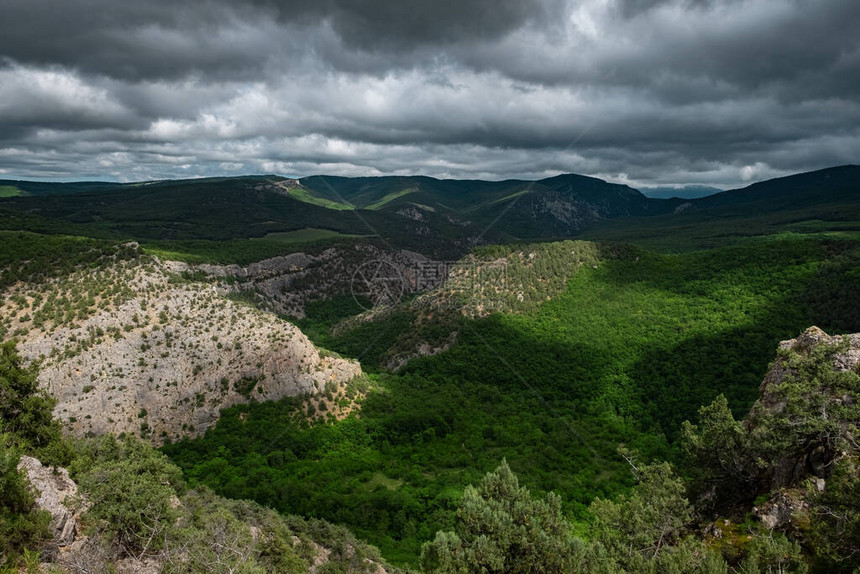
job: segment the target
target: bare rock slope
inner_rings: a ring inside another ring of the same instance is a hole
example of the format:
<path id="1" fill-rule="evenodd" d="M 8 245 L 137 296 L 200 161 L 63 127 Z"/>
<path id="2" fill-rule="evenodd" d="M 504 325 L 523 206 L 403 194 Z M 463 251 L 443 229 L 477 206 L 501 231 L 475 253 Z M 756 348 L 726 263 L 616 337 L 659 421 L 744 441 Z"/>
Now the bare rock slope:
<path id="1" fill-rule="evenodd" d="M 42 282 L 15 285 L 3 294 L 1 311 L 5 329 L 19 339 L 19 351 L 29 359 L 41 361 L 39 383 L 59 400 L 55 412 L 76 435 L 131 432 L 155 441 L 202 434 L 217 418 L 220 409 L 253 399 L 270 400 L 325 391 L 334 392 L 362 373 L 359 364 L 319 351 L 296 327 L 272 315 L 229 299 L 217 285 L 184 280 L 155 258 L 141 256 L 107 261 L 95 269 L 80 270 L 62 278 Z"/>
<path id="2" fill-rule="evenodd" d="M 305 317 L 305 306 L 308 302 L 343 294 L 356 294 L 365 288 L 360 279 L 360 274 L 381 265 L 389 273 L 402 280 L 406 289 L 410 282 L 415 283 L 415 271 L 428 262 L 427 258 L 413 251 L 385 249 L 369 244 L 357 243 L 353 245 L 332 247 L 317 254 L 293 253 L 262 260 L 246 266 L 205 264 L 189 264 L 181 262 L 164 262 L 170 271 L 188 276 L 202 276 L 210 280 L 224 280 L 230 282 L 226 286 L 235 292 L 254 294 L 258 303 L 266 309 L 286 315 L 301 318 Z M 438 281 L 430 286 L 437 287 Z M 414 284 L 407 288 L 413 290 Z"/>

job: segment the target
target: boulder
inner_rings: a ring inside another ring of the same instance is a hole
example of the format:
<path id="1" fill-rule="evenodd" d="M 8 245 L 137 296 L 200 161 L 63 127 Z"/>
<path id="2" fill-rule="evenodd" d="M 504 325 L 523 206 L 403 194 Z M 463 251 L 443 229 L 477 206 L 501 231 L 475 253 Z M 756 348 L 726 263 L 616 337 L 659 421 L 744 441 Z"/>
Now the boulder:
<path id="1" fill-rule="evenodd" d="M 788 489 L 777 491 L 763 506 L 753 508 L 753 513 L 762 522 L 764 526 L 771 530 L 793 524 L 808 513 L 808 504 L 803 498 L 802 491 L 796 491 Z"/>

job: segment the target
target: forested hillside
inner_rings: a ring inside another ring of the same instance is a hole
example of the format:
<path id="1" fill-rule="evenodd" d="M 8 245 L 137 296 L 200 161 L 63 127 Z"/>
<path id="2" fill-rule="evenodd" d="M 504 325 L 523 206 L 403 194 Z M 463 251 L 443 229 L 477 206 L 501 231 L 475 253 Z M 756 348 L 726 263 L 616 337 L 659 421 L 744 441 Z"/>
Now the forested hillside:
<path id="1" fill-rule="evenodd" d="M 282 510 L 323 517 L 346 524 L 378 546 L 390 559 L 415 564 L 422 543 L 452 522 L 460 490 L 505 457 L 513 470 L 538 492 L 556 491 L 564 500 L 564 508 L 576 522 L 587 520 L 587 508 L 595 496 L 613 497 L 632 484 L 625 462 L 615 451 L 620 442 L 638 450 L 643 458 L 676 459 L 681 422 L 695 419 L 698 408 L 723 393 L 735 414 L 741 417 L 758 397 L 758 387 L 778 344 L 814 323 L 843 333 L 859 329 L 860 310 L 850 292 L 860 253 L 852 241 L 780 239 L 681 255 L 663 255 L 638 250 L 611 251 L 590 265 L 568 267 L 569 279 L 563 292 L 521 312 L 456 319 L 457 342 L 439 355 L 415 359 L 395 374 L 380 372 L 362 405 L 361 416 L 329 425 L 310 425 L 290 402 L 241 406 L 227 411 L 205 438 L 164 447 L 166 452 L 185 469 L 192 482 L 199 481 L 228 496 L 253 498 Z M 302 325 L 328 347 L 361 360 L 366 369 L 383 364 L 389 348 L 415 330 L 412 305 L 392 309 L 380 319 L 350 323 L 351 329 L 325 330 L 341 323 L 320 304 Z M 549 257 L 566 253 L 538 247 L 514 250 Z M 556 267 L 545 261 L 542 267 L 564 270 L 563 258 Z M 505 251 L 487 252 L 492 260 Z"/>
<path id="2" fill-rule="evenodd" d="M 681 442 L 684 453 L 681 476 L 670 463 L 644 463 L 633 450 L 618 448 L 637 484 L 614 501 L 596 497 L 589 507 L 589 519 L 580 538 L 573 534 L 557 494 L 549 493 L 545 500 L 535 499 L 505 464 L 485 476 L 478 487 L 467 486 L 458 508 L 455 531 L 441 531 L 422 550 L 422 564 L 427 572 L 485 571 L 610 572 L 763 572 L 856 571 L 860 524 L 858 489 L 860 448 L 855 440 L 860 424 L 857 402 L 860 391 L 860 334 L 834 338 L 812 327 L 795 340 L 784 341 L 762 384 L 761 395 L 743 422 L 735 419 L 722 395 L 699 411 L 698 424 L 684 423 Z"/>
<path id="3" fill-rule="evenodd" d="M 355 539 L 346 529 L 316 520 L 281 515 L 253 503 L 222 499 L 204 487 L 189 489 L 179 468 L 149 445 L 130 435 L 73 440 L 63 436 L 61 424 L 50 416 L 55 400 L 36 387 L 37 369 L 25 366 L 12 343 L 0 345 L 0 528 L 0 569 L 5 572 L 35 571 L 90 572 L 307 572 L 313 569 L 323 572 L 391 572 L 376 550 Z"/>
<path id="4" fill-rule="evenodd" d="M 302 244 L 327 245 L 359 239 L 444 259 L 458 259 L 476 245 L 517 241 L 562 239 L 587 233 L 589 238 L 642 242 L 662 248 L 715 247 L 747 237 L 783 233 L 857 232 L 860 167 L 843 166 L 771 180 L 692 200 L 648 198 L 634 188 L 572 173 L 535 181 L 443 180 L 425 177 L 352 178 L 316 176 L 296 180 L 277 176 L 253 176 L 146 182 L 131 184 L 87 183 L 62 184 L 0 181 L 6 191 L 0 199 L 0 229 L 138 241 L 147 249 L 219 263 L 247 263 L 288 252 Z"/>
<path id="5" fill-rule="evenodd" d="M 0 543 L 3 567 L 13 570 L 47 562 L 69 572 L 102 571 L 391 572 L 400 568 L 431 572 L 716 572 L 851 571 L 857 564 L 857 339 L 835 336 L 860 332 L 860 248 L 854 167 L 849 166 L 761 184 L 692 202 L 649 200 L 631 188 L 573 175 L 532 182 L 455 182 L 425 178 L 235 178 L 133 185 L 33 185 L 10 181 L 0 205 L 0 337 L 5 338 L 0 365 Z M 377 304 L 354 283 L 371 264 L 401 281 L 400 290 Z M 74 494 L 57 507 L 30 487 L 53 482 Z M 289 392 L 274 392 L 289 378 Z"/>

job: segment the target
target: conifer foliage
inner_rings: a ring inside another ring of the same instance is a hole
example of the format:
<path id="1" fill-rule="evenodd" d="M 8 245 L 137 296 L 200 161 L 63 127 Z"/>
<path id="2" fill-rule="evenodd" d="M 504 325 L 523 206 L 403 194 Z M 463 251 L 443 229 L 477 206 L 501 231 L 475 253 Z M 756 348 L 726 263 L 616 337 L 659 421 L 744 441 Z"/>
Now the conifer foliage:
<path id="1" fill-rule="evenodd" d="M 422 553 L 422 562 L 426 572 L 462 572 L 515 573 L 536 572 L 559 573 L 572 571 L 580 544 L 572 535 L 570 527 L 562 513 L 560 497 L 551 492 L 545 500 L 534 499 L 528 489 L 521 486 L 505 460 L 496 470 L 487 474 L 478 487 L 469 486 L 465 489 L 462 503 L 457 513 L 456 532 L 439 532 L 434 540 L 425 546 Z"/>

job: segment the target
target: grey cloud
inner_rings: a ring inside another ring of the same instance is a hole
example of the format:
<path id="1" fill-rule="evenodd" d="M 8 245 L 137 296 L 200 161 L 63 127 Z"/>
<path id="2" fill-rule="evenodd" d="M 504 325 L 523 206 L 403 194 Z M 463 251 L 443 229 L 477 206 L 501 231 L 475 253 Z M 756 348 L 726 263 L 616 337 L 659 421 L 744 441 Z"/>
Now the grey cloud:
<path id="1" fill-rule="evenodd" d="M 336 43 L 343 49 L 395 56 L 429 46 L 435 51 L 444 51 L 447 45 L 492 40 L 531 22 L 544 21 L 559 13 L 563 4 L 558 0 L 316 0 L 256 0 L 247 3 L 234 0 L 149 0 L 145 2 L 115 2 L 111 0 L 80 0 L 59 3 L 48 0 L 7 0 L 2 8 L 4 17 L 0 21 L 0 53 L 18 63 L 37 65 L 59 64 L 96 74 L 128 79 L 178 78 L 198 72 L 249 78 L 259 72 L 271 57 L 300 58 L 300 48 L 317 42 L 327 27 L 334 31 Z M 301 40 L 293 45 L 293 36 Z M 323 52 L 331 47 L 322 45 Z"/>
<path id="2" fill-rule="evenodd" d="M 702 183 L 732 186 L 753 178 L 860 161 L 860 4 L 852 0 L 818 0 L 814 10 L 800 0 L 527 0 L 418 1 L 312 0 L 203 0 L 120 3 L 104 0 L 72 0 L 65 2 L 6 0 L 0 20 L 0 176 L 135 179 L 273 171 L 296 175 L 319 174 L 425 173 L 438 176 L 521 177 L 576 171 L 623 181 L 657 184 Z"/>
<path id="3" fill-rule="evenodd" d="M 613 10 L 607 11 L 599 37 L 585 39 L 572 35 L 562 42 L 546 43 L 523 41 L 475 49 L 457 55 L 460 60 L 479 70 L 496 69 L 523 81 L 550 84 L 650 87 L 653 94 L 665 99 L 668 104 L 734 96 L 740 93 L 766 94 L 794 100 L 834 96 L 854 96 L 860 88 L 858 70 L 860 39 L 856 32 L 860 19 L 860 3 L 843 0 L 820 0 L 812 10 L 808 4 L 789 0 L 764 0 L 756 2 L 719 1 L 694 3 L 680 20 L 677 11 L 650 11 L 631 21 L 612 17 Z M 652 6 L 688 6 L 690 2 L 656 1 L 645 3 Z"/>
<path id="4" fill-rule="evenodd" d="M 196 74 L 214 74 L 237 79 L 248 79 L 258 71 L 265 62 L 265 55 L 272 47 L 271 39 L 276 37 L 276 29 L 260 19 L 239 18 L 233 8 L 216 0 L 189 0 L 181 3 L 168 0 L 148 0 L 144 2 L 115 2 L 111 0 L 79 0 L 64 2 L 45 0 L 5 0 L 0 25 L 0 53 L 8 60 L 21 64 L 38 66 L 61 65 L 95 75 L 131 80 L 177 79 Z"/>
<path id="5" fill-rule="evenodd" d="M 328 21 L 348 46 L 372 49 L 389 47 L 400 48 L 419 45 L 492 39 L 505 34 L 533 20 L 542 20 L 556 13 L 562 4 L 554 2 L 540 2 L 536 0 L 437 0 L 430 2 L 423 0 L 255 0 L 256 4 L 273 9 L 279 18 L 288 22 L 324 19 Z"/>
<path id="6" fill-rule="evenodd" d="M 626 18 L 632 18 L 648 12 L 658 7 L 670 5 L 680 6 L 687 9 L 694 8 L 708 8 L 720 3 L 737 3 L 739 0 L 616 0 L 616 5 L 621 15 Z"/>

